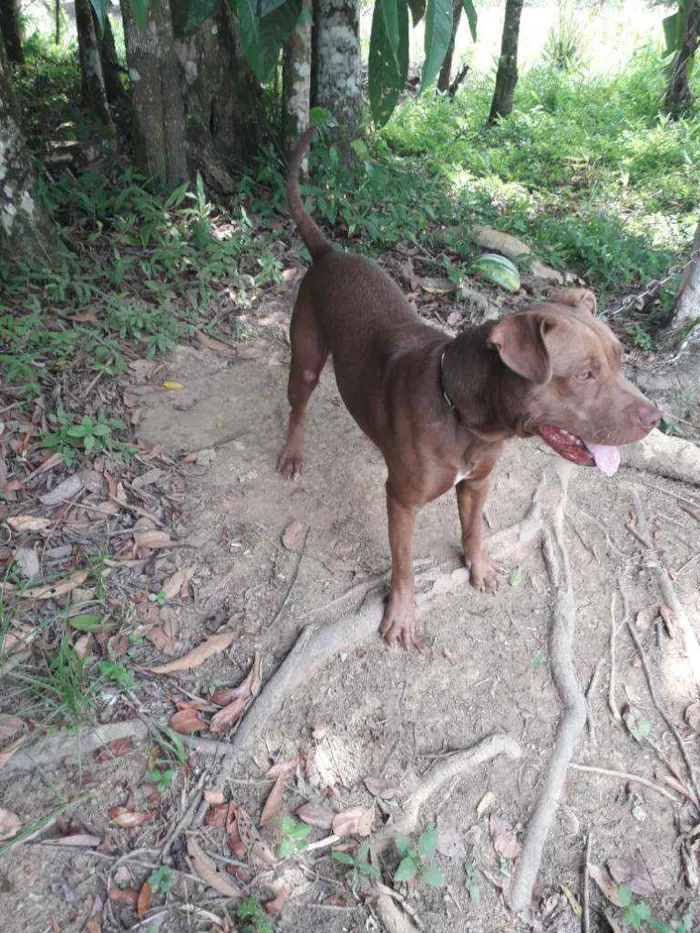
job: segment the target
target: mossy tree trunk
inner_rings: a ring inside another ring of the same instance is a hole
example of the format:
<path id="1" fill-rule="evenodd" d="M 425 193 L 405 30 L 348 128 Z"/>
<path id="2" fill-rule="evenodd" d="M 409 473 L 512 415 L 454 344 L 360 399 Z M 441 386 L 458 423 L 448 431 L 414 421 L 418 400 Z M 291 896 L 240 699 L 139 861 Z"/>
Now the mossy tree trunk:
<path id="1" fill-rule="evenodd" d="M 107 14 L 99 40 L 101 64 L 107 101 L 111 104 L 124 97 L 125 93 L 121 78 L 122 70 L 118 58 L 110 17 Z"/>
<path id="2" fill-rule="evenodd" d="M 669 325 L 674 329 L 685 327 L 690 327 L 700 336 L 700 276 L 700 222 L 696 230 L 691 250 L 692 254 L 698 254 L 692 263 L 686 268 L 675 299 L 674 313 Z"/>
<path id="3" fill-rule="evenodd" d="M 149 3 L 145 31 L 136 22 L 132 0 L 121 0 L 129 74 L 132 84 L 132 123 L 135 160 L 141 169 L 165 187 L 174 188 L 188 177 L 184 106 L 181 88 L 181 70 L 175 53 L 173 24 L 169 0 L 160 0 L 156 3 Z"/>
<path id="4" fill-rule="evenodd" d="M 312 89 L 312 105 L 328 109 L 336 119 L 341 130 L 339 140 L 348 154 L 350 142 L 357 136 L 361 114 L 361 68 L 359 22 L 359 0 L 314 0 L 314 69 Z"/>
<path id="5" fill-rule="evenodd" d="M 24 60 L 22 45 L 22 35 L 20 15 L 18 0 L 0 0 L 0 31 L 4 38 L 4 46 L 8 60 L 17 64 L 22 64 Z"/>
<path id="6" fill-rule="evenodd" d="M 513 111 L 514 94 L 518 78 L 517 59 L 520 24 L 523 5 L 523 0 L 506 0 L 505 14 L 501 50 L 497 71 L 496 82 L 488 123 L 493 124 L 500 117 L 505 117 Z"/>
<path id="7" fill-rule="evenodd" d="M 8 64 L 0 31 L 0 256 L 4 262 L 27 258 L 35 260 L 42 255 L 48 262 L 55 251 L 54 232 L 50 219 L 36 195 L 36 182 L 32 160 L 26 148 L 21 130 L 9 80 Z"/>
<path id="8" fill-rule="evenodd" d="M 296 26 L 285 45 L 283 65 L 282 140 L 284 152 L 289 152 L 302 132 L 308 127 L 311 93 L 312 20 L 313 14 L 313 0 L 302 0 L 302 10 Z"/>
<path id="9" fill-rule="evenodd" d="M 81 77 L 81 95 L 83 105 L 87 107 L 106 125 L 111 125 L 111 120 L 102 66 L 100 47 L 92 6 L 90 0 L 75 0 L 75 10 Z"/>

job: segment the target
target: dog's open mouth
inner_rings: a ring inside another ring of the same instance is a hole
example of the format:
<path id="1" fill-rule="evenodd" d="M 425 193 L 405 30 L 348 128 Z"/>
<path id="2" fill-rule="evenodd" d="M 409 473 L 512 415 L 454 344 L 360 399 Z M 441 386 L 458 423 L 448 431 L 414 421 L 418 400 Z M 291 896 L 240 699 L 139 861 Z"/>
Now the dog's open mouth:
<path id="1" fill-rule="evenodd" d="M 576 464 L 586 466 L 597 466 L 608 476 L 614 475 L 620 464 L 620 452 L 618 447 L 601 445 L 586 442 L 571 433 L 553 425 L 539 425 L 538 431 L 541 438 L 562 457 Z"/>

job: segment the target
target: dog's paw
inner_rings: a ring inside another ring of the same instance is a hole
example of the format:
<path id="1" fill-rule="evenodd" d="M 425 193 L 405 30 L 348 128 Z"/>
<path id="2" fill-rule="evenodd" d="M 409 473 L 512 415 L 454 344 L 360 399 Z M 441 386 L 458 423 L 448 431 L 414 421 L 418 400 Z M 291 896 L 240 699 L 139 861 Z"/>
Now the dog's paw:
<path id="1" fill-rule="evenodd" d="M 379 631 L 390 648 L 402 648 L 406 650 L 418 645 L 416 637 L 415 621 L 413 609 L 393 608 L 390 602 L 385 611 L 382 623 Z"/>
<path id="2" fill-rule="evenodd" d="M 504 575 L 504 571 L 500 564 L 487 558 L 481 558 L 470 563 L 470 581 L 472 586 L 482 591 L 486 591 L 494 593 L 499 589 Z"/>
<path id="3" fill-rule="evenodd" d="M 284 476 L 295 480 L 302 473 L 302 458 L 300 452 L 285 445 L 280 452 L 277 463 L 277 471 Z"/>

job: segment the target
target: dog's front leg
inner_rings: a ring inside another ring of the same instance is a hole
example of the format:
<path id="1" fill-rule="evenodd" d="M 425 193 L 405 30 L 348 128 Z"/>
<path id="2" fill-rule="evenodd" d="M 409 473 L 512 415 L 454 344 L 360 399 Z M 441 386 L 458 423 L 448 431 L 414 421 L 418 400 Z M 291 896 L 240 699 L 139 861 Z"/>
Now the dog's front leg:
<path id="1" fill-rule="evenodd" d="M 462 544 L 466 563 L 470 570 L 471 584 L 478 589 L 494 592 L 498 589 L 503 571 L 497 563 L 491 560 L 485 555 L 483 543 L 483 511 L 489 488 L 489 475 L 477 481 L 463 480 L 455 486 L 462 534 Z"/>
<path id="2" fill-rule="evenodd" d="M 399 645 L 405 648 L 411 647 L 415 641 L 414 598 L 415 594 L 412 555 L 412 540 L 417 508 L 403 504 L 392 491 L 390 483 L 386 482 L 387 502 L 390 547 L 391 555 L 391 582 L 389 599 L 384 615 L 380 631 L 390 646 Z"/>

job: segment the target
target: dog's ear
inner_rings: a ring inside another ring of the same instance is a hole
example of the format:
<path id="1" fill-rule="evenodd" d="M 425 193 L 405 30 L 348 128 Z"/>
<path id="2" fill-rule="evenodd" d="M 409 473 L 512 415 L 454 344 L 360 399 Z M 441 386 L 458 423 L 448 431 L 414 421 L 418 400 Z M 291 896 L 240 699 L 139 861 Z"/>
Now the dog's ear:
<path id="1" fill-rule="evenodd" d="M 552 367 L 549 353 L 546 343 L 546 335 L 556 327 L 556 320 L 545 313 L 535 312 L 525 312 L 506 316 L 492 330 L 489 336 L 489 344 L 496 348 L 503 363 L 514 372 L 531 382 L 542 385 L 548 383 L 552 377 Z"/>

